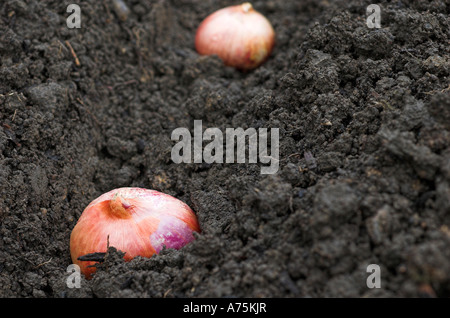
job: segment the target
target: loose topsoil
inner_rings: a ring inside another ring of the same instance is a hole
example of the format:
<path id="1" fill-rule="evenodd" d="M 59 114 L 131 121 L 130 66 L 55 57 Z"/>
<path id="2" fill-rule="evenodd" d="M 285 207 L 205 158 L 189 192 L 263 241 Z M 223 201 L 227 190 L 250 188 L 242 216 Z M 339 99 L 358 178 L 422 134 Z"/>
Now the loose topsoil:
<path id="1" fill-rule="evenodd" d="M 277 35 L 275 49 L 266 64 L 246 74 L 224 66 L 217 57 L 198 56 L 194 46 L 195 29 L 209 13 L 238 1 L 171 0 L 124 0 L 131 12 L 125 21 L 114 10 L 113 1 L 3 0 L 0 9 L 0 297 L 450 297 L 450 39 L 449 3 L 444 0 L 381 1 L 381 28 L 368 28 L 366 10 L 371 1 L 320 1 L 312 0 L 254 1 L 252 5 L 272 22 Z M 157 256 L 124 262 L 120 251 L 111 249 L 92 280 L 81 279 L 81 288 L 68 288 L 66 281 L 70 263 L 69 236 L 84 208 L 100 194 L 119 187 L 141 187 L 163 191 L 189 204 L 198 216 L 202 231 L 194 242 L 179 250 L 165 249 Z M 171 159 L 171 132 L 180 126 L 193 130 L 194 120 L 202 120 L 203 128 L 280 128 L 280 169 L 275 175 L 261 175 L 261 164 L 175 164 Z M 67 6 L 74 1 L 81 7 L 81 28 L 67 28 Z M 381 288 L 367 288 L 368 264 L 381 266 Z"/>

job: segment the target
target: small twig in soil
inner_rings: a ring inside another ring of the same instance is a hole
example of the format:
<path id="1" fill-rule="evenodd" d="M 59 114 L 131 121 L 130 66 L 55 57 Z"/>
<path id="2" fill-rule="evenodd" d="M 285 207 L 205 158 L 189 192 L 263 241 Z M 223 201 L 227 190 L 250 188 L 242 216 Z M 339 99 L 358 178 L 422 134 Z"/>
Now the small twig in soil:
<path id="1" fill-rule="evenodd" d="M 125 28 L 129 35 L 131 40 L 135 39 L 135 40 L 131 42 L 134 43 L 133 47 L 138 59 L 139 70 L 141 74 L 140 81 L 142 82 L 146 82 L 152 78 L 152 74 L 149 74 L 149 73 L 148 69 L 144 67 L 143 62 L 143 55 L 142 51 L 147 49 L 145 49 L 141 48 L 141 42 L 140 35 L 141 29 L 135 27 L 131 30 L 127 28 Z"/>
<path id="2" fill-rule="evenodd" d="M 68 40 L 65 41 L 66 44 L 69 48 L 71 53 L 75 60 L 75 64 L 78 66 L 80 66 L 81 65 L 79 60 L 73 48 Z"/>
<path id="3" fill-rule="evenodd" d="M 47 261 L 42 263 L 35 266 L 35 268 L 38 268 L 42 266 L 51 262 L 52 260 L 52 258 L 51 258 Z"/>
<path id="4" fill-rule="evenodd" d="M 117 83 L 111 86 L 106 86 L 109 90 L 113 91 L 116 88 L 120 86 L 124 86 L 136 83 L 138 82 L 137 80 L 133 79 L 134 80 L 124 81 L 126 82 Z"/>
<path id="5" fill-rule="evenodd" d="M 82 105 L 84 110 L 93 118 L 97 125 L 101 127 L 101 124 L 94 114 L 93 115 L 85 104 L 80 98 L 76 98 L 77 101 Z"/>
<path id="6" fill-rule="evenodd" d="M 292 157 L 300 157 L 301 155 L 301 153 L 292 153 L 294 154 L 290 154 L 286 159 L 290 159 Z"/>
<path id="7" fill-rule="evenodd" d="M 2 125 L 4 132 L 6 135 L 8 140 L 12 141 L 17 147 L 20 147 L 21 145 L 17 140 L 15 133 L 13 132 L 11 127 L 8 124 L 4 123 Z"/>
<path id="8" fill-rule="evenodd" d="M 110 23 L 112 20 L 112 16 L 110 11 L 108 5 L 107 5 L 105 0 L 103 0 L 103 4 L 106 10 L 106 11 L 108 18 L 106 20 L 107 23 Z"/>
<path id="9" fill-rule="evenodd" d="M 140 69 L 142 70 L 143 68 L 142 59 L 142 55 L 140 45 L 140 29 L 136 28 L 134 28 L 132 29 L 132 33 L 136 38 L 136 45 L 135 47 L 136 53 L 138 56 L 138 60 Z"/>
<path id="10" fill-rule="evenodd" d="M 441 90 L 433 90 L 428 92 L 424 92 L 424 94 L 431 95 L 432 95 L 438 92 L 442 93 L 446 91 L 450 90 L 450 83 L 448 87 Z"/>
<path id="11" fill-rule="evenodd" d="M 387 101 L 383 100 L 380 101 L 375 101 L 374 104 L 376 105 L 380 105 L 382 106 L 384 110 L 392 110 L 395 108 L 391 106 Z"/>
<path id="12" fill-rule="evenodd" d="M 169 289 L 164 293 L 163 298 L 166 298 L 171 291 L 171 289 Z"/>
<path id="13" fill-rule="evenodd" d="M 59 53 L 58 51 L 59 56 L 62 56 L 62 52 L 63 54 L 62 50 L 64 49 L 64 53 L 65 55 L 68 51 L 67 49 L 62 42 L 59 39 L 57 40 L 59 44 Z"/>

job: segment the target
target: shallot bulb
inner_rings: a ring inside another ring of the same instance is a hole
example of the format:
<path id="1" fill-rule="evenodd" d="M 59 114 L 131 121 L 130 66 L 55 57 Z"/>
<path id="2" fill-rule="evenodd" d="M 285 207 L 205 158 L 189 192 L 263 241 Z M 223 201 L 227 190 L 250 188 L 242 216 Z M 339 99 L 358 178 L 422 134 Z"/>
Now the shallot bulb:
<path id="1" fill-rule="evenodd" d="M 217 55 L 226 65 L 234 67 L 241 70 L 250 70 L 255 68 L 262 64 L 269 56 L 273 48 L 275 41 L 275 33 L 273 28 L 269 21 L 261 14 L 254 9 L 250 3 L 247 2 L 240 5 L 232 6 L 221 9 L 211 14 L 202 22 L 198 28 L 195 39 L 195 46 L 198 53 L 202 55 Z"/>
<path id="2" fill-rule="evenodd" d="M 83 212 L 71 234 L 70 243 L 72 262 L 80 267 L 81 272 L 89 279 L 95 271 L 94 261 L 79 261 L 79 257 L 94 253 L 103 253 L 107 251 L 108 244 L 125 253 L 124 259 L 128 261 L 137 256 L 148 257 L 160 252 L 164 247 L 178 249 L 194 240 L 193 232 L 201 232 L 196 216 L 189 206 L 174 197 L 157 191 L 140 188 L 118 188 L 102 195 L 90 203 Z"/>

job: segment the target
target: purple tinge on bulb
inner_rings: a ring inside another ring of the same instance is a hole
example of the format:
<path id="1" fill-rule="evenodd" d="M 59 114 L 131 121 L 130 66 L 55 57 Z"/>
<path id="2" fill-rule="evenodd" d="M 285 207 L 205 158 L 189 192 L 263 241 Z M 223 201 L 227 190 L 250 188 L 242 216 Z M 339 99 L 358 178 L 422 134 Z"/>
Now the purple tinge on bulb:
<path id="1" fill-rule="evenodd" d="M 161 219 L 161 220 L 156 231 L 150 235 L 150 241 L 153 247 L 158 254 L 166 245 L 166 248 L 171 248 L 178 249 L 182 247 L 193 240 L 194 240 L 193 231 L 189 228 L 187 224 L 179 219 L 173 216 L 168 216 Z"/>

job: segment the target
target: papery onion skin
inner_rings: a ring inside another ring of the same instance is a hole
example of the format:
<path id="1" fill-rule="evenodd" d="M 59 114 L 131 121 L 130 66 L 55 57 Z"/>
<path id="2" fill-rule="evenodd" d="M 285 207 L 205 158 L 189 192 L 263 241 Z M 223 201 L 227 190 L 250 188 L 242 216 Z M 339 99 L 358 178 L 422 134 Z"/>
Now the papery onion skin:
<path id="1" fill-rule="evenodd" d="M 202 55 L 217 55 L 227 66 L 231 66 L 244 71 L 250 70 L 259 66 L 267 60 L 271 53 L 275 43 L 275 33 L 273 28 L 269 21 L 261 14 L 252 8 L 251 4 L 247 2 L 240 5 L 232 6 L 221 9 L 208 16 L 198 27 L 195 39 L 195 46 L 198 53 Z"/>
<path id="2" fill-rule="evenodd" d="M 102 195 L 90 203 L 84 210 L 71 234 L 70 241 L 70 246 L 72 262 L 80 267 L 81 272 L 89 279 L 95 271 L 94 261 L 81 261 L 77 259 L 87 254 L 106 252 L 108 244 L 125 253 L 124 259 L 128 261 L 137 256 L 150 257 L 160 251 L 163 247 L 179 249 L 195 239 L 193 232 L 201 233 L 197 218 L 191 208 L 183 202 L 169 195 L 153 190 L 141 188 L 118 188 Z"/>

